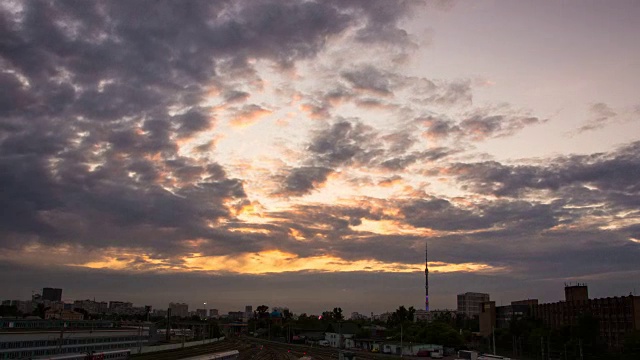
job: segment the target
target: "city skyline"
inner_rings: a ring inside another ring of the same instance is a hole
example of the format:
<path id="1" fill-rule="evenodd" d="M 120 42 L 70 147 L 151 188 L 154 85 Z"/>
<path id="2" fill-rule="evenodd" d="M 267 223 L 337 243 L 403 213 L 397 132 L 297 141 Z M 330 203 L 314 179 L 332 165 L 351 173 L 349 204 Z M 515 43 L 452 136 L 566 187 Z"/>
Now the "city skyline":
<path id="1" fill-rule="evenodd" d="M 624 295 L 640 290 L 640 103 L 636 85 L 640 82 L 639 3 L 635 1 L 514 2 L 398 1 L 260 1 L 135 2 L 5 1 L 0 6 L 0 168 L 0 202 L 5 210 L 0 222 L 0 298 L 31 296 L 32 285 L 65 288 L 64 298 L 122 299 L 138 304 L 162 305 L 170 302 L 253 305 L 288 306 L 295 312 L 317 312 L 339 307 L 363 313 L 391 311 L 401 305 L 425 308 L 424 245 L 429 240 L 429 306 L 433 309 L 454 307 L 457 293 L 488 292 L 497 305 L 536 296 L 542 303 L 559 300 L 565 282 L 587 282 L 593 297 Z"/>

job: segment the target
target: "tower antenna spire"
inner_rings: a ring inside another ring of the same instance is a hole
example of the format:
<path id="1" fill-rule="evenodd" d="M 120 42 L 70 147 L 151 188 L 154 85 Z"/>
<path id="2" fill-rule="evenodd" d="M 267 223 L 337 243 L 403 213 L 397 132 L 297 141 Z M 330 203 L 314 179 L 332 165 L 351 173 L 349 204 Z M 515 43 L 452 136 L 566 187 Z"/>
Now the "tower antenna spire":
<path id="1" fill-rule="evenodd" d="M 428 241 L 425 240 L 425 310 L 429 312 L 429 282 L 428 277 L 429 273 L 428 268 Z"/>

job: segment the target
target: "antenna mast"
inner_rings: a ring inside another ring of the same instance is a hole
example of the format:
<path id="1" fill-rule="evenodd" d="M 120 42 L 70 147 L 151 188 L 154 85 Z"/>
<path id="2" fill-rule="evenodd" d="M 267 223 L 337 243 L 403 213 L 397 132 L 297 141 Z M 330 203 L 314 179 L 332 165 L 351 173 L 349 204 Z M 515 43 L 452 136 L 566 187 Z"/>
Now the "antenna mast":
<path id="1" fill-rule="evenodd" d="M 429 275 L 428 266 L 428 243 L 429 242 L 425 241 L 425 310 L 429 312 L 429 288 L 428 273 Z"/>

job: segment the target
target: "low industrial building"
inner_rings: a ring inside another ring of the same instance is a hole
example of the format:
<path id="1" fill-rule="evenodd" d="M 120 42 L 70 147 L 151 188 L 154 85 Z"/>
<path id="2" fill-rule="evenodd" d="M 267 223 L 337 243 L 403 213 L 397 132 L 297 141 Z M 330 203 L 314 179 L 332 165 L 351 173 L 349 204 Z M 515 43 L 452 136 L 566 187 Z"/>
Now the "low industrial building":
<path id="1" fill-rule="evenodd" d="M 80 321 L 7 319 L 1 318 L 0 323 L 0 358 L 30 358 L 36 356 L 40 356 L 60 354 L 85 353 L 92 351 L 103 351 L 119 349 L 136 349 L 149 344 L 155 339 L 155 328 L 149 324 L 142 324 L 138 327 L 116 327 L 113 322 L 97 321 Z"/>

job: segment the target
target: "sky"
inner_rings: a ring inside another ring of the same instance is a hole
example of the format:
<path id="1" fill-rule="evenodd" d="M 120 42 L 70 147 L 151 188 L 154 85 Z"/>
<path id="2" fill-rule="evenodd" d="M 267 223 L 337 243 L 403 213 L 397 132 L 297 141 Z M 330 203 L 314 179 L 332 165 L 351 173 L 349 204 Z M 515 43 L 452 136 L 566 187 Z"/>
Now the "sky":
<path id="1" fill-rule="evenodd" d="M 428 242 L 431 309 L 456 308 L 456 293 L 487 292 L 498 305 L 531 297 L 549 303 L 562 300 L 565 283 L 587 283 L 591 297 L 623 296 L 640 290 L 640 41 L 640 3 L 636 1 L 319 1 L 8 1 L 0 3 L 0 299 L 26 299 L 44 287 L 63 287 L 63 299 L 124 300 L 165 309 L 170 301 L 234 312 L 248 305 L 288 306 L 294 313 L 318 313 L 340 306 L 345 312 L 380 313 L 404 305 L 424 308 L 424 251 Z"/>

